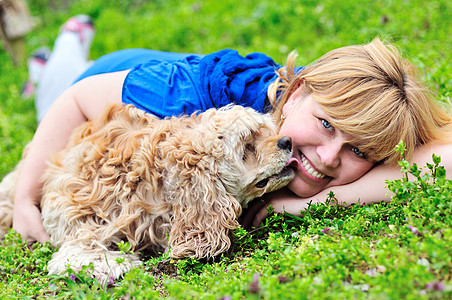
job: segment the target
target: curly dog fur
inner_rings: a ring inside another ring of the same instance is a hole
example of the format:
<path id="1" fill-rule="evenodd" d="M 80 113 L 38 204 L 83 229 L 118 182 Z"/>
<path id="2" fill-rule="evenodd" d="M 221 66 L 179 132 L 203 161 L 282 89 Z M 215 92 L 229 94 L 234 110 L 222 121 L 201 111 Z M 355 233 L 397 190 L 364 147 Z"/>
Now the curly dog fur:
<path id="1" fill-rule="evenodd" d="M 238 226 L 237 218 L 251 200 L 265 193 L 281 188 L 293 178 L 293 171 L 285 165 L 292 154 L 290 138 L 276 135 L 276 127 L 271 117 L 240 106 L 230 106 L 218 110 L 212 109 L 200 114 L 161 120 L 132 106 L 112 106 L 97 120 L 85 123 L 74 132 L 66 149 L 53 156 L 45 173 L 41 205 L 44 226 L 51 239 L 51 243 L 59 248 L 48 265 L 49 273 L 63 274 L 68 266 L 78 270 L 84 264 L 94 263 L 95 277 L 104 282 L 109 276 L 118 277 L 141 262 L 136 254 L 121 254 L 116 245 L 122 241 L 128 241 L 135 252 L 145 249 L 151 249 L 157 252 L 169 246 L 171 257 L 178 258 L 188 257 L 205 258 L 213 257 L 227 250 L 230 246 L 229 232 Z M 15 183 L 21 164 L 14 171 L 5 177 L 0 186 L 0 226 L 12 226 L 12 202 Z"/>

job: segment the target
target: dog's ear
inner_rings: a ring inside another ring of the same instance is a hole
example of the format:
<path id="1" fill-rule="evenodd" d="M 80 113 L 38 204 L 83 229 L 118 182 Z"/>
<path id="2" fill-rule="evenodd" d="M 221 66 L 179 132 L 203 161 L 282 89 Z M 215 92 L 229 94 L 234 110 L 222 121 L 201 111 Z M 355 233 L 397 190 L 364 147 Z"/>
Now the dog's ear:
<path id="1" fill-rule="evenodd" d="M 174 193 L 173 206 L 174 213 L 171 232 L 169 239 L 169 245 L 171 249 L 171 256 L 175 258 L 193 257 L 200 258 L 208 258 L 213 257 L 227 250 L 230 246 L 229 232 L 237 228 L 238 224 L 237 219 L 241 212 L 241 207 L 237 200 L 236 200 L 226 192 L 221 182 L 215 175 L 211 176 L 209 172 L 200 168 L 195 168 L 191 170 L 190 178 L 183 179 L 181 184 Z M 182 176 L 189 174 L 178 174 Z"/>

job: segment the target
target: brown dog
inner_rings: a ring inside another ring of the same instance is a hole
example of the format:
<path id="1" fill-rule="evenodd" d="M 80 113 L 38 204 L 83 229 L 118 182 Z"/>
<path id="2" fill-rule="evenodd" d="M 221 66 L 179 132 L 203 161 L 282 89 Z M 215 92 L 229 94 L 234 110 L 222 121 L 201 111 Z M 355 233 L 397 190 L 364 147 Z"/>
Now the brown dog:
<path id="1" fill-rule="evenodd" d="M 215 256 L 227 250 L 231 244 L 228 234 L 238 226 L 237 219 L 242 209 L 253 199 L 288 184 L 293 177 L 293 170 L 285 166 L 291 155 L 291 138 L 276 135 L 276 128 L 271 116 L 260 114 L 249 108 L 230 106 L 218 110 L 212 109 L 196 115 L 161 120 L 128 104 L 124 107 L 114 106 L 107 110 L 102 117 L 93 122 L 87 122 L 75 131 L 67 148 L 52 159 L 44 176 L 44 185 L 41 206 L 44 227 L 51 238 L 51 243 L 59 248 L 48 265 L 49 273 L 62 274 L 68 266 L 78 270 L 83 265 L 93 263 L 97 280 L 104 281 L 110 276 L 117 278 L 141 261 L 136 254 L 120 254 L 115 244 L 125 241 L 130 243 L 134 251 L 149 249 L 160 251 L 166 247 L 170 248 L 170 256 L 176 258 L 191 257 L 202 258 Z M 7 176 L 0 185 L 1 222 L 3 226 L 11 226 L 13 191 L 19 168 Z"/>

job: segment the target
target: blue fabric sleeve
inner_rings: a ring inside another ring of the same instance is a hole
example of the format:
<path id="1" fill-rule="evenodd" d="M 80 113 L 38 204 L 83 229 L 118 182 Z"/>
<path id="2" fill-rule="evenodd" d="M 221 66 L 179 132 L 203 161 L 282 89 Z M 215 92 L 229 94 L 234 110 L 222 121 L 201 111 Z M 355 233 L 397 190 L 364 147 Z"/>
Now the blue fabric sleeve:
<path id="1" fill-rule="evenodd" d="M 242 57 L 234 50 L 222 50 L 206 56 L 190 55 L 176 61 L 164 61 L 157 59 L 138 65 L 130 71 L 124 83 L 123 90 L 123 102 L 132 104 L 159 117 L 174 116 L 206 110 L 213 107 L 218 108 L 232 103 L 245 106 L 251 107 L 260 112 L 266 112 L 272 109 L 267 99 L 267 93 L 268 87 L 276 78 L 275 70 L 280 67 L 269 57 L 261 53 L 255 53 Z"/>
<path id="2" fill-rule="evenodd" d="M 77 79 L 77 81 L 89 76 L 123 70 L 131 70 L 124 81 L 122 93 L 122 100 L 159 117 L 176 116 L 206 110 L 213 107 L 218 108 L 231 103 L 251 107 L 260 112 L 267 112 L 272 108 L 267 99 L 267 93 L 268 87 L 276 78 L 275 70 L 280 67 L 269 57 L 261 53 L 253 53 L 243 57 L 234 50 L 222 50 L 205 56 L 194 54 L 183 54 L 141 49 L 127 49 L 108 54 L 96 60 L 94 64 Z"/>

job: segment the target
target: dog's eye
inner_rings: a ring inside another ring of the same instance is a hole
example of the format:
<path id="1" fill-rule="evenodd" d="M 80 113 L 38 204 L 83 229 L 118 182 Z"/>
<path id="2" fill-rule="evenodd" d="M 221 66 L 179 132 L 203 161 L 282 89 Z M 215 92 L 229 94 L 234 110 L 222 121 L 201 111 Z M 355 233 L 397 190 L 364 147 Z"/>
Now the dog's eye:
<path id="1" fill-rule="evenodd" d="M 258 188 L 263 188 L 268 184 L 269 180 L 270 179 L 266 178 L 258 182 L 255 186 Z"/>
<path id="2" fill-rule="evenodd" d="M 242 159 L 245 160 L 249 157 L 250 154 L 253 155 L 255 154 L 256 150 L 254 145 L 249 143 L 248 142 L 245 146 L 244 153 Z"/>
<path id="3" fill-rule="evenodd" d="M 255 146 L 253 144 L 249 144 L 249 143 L 245 145 L 245 149 L 251 153 L 252 153 L 254 154 L 256 150 L 255 151 Z"/>

